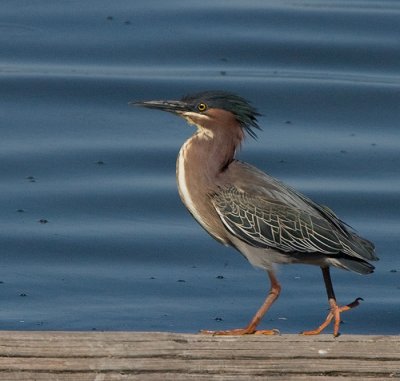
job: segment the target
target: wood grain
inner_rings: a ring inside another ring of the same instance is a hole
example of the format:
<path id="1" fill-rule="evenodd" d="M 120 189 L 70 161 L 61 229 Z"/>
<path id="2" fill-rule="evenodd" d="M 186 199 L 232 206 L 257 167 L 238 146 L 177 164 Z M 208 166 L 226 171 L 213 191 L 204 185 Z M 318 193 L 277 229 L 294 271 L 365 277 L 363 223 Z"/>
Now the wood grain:
<path id="1" fill-rule="evenodd" d="M 255 336 L 250 335 L 239 337 L 230 336 L 218 337 L 188 334 L 141 332 L 12 332 L 2 331 L 0 335 L 0 380 L 61 380 L 93 380 L 99 381 L 118 380 L 278 380 L 341 380 L 400 379 L 400 336 L 369 336 L 347 335 L 337 338 L 327 335 L 308 337 L 297 335 L 269 336 Z"/>

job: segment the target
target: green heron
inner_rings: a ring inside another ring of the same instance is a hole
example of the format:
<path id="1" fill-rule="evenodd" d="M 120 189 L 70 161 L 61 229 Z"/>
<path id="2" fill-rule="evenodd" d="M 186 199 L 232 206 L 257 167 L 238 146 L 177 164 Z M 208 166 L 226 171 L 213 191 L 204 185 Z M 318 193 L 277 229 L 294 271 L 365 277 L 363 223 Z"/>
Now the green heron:
<path id="1" fill-rule="evenodd" d="M 131 102 L 135 105 L 166 111 L 180 116 L 197 128 L 197 132 L 181 147 L 177 161 L 177 182 L 180 196 L 186 207 L 195 219 L 211 236 L 224 245 L 231 246 L 245 256 L 252 265 L 267 270 L 271 285 L 265 301 L 245 328 L 220 331 L 200 331 L 204 333 L 219 335 L 274 334 L 277 330 L 257 330 L 257 325 L 279 295 L 281 288 L 274 271 L 274 264 L 302 263 L 320 266 L 326 288 L 330 310 L 324 322 L 317 329 L 302 332 L 308 335 L 321 333 L 334 319 L 334 336 L 339 336 L 340 314 L 358 305 L 361 298 L 357 298 L 350 304 L 342 306 L 337 305 L 330 274 L 330 266 L 353 271 L 360 274 L 373 273 L 374 267 L 367 261 L 376 260 L 373 243 L 359 236 L 327 207 L 318 204 L 288 186 L 250 165 L 234 158 L 246 134 L 256 138 L 255 129 L 260 129 L 256 117 L 260 115 L 252 105 L 242 97 L 223 91 L 206 91 L 177 100 Z"/>

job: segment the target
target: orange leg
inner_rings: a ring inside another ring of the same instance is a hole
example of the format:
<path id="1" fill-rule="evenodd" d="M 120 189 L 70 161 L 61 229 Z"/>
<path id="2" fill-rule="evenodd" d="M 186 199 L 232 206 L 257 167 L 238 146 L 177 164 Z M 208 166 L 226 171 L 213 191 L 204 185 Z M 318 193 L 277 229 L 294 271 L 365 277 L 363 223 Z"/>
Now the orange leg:
<path id="1" fill-rule="evenodd" d="M 249 324 L 245 328 L 228 330 L 216 331 L 203 330 L 199 332 L 203 334 L 220 335 L 236 335 L 257 334 L 270 335 L 279 334 L 279 330 L 258 330 L 256 329 L 261 320 L 265 314 L 269 309 L 274 302 L 278 297 L 281 291 L 281 287 L 273 271 L 268 271 L 269 279 L 270 277 L 271 287 L 269 293 L 263 304 L 260 308 L 256 313 Z"/>
<path id="2" fill-rule="evenodd" d="M 336 300 L 331 279 L 329 267 L 323 267 L 322 270 L 324 280 L 327 292 L 329 304 L 330 304 L 330 311 L 327 316 L 325 320 L 319 327 L 314 330 L 306 331 L 302 332 L 303 335 L 315 335 L 320 334 L 334 319 L 334 331 L 333 335 L 336 337 L 340 335 L 339 331 L 340 321 L 341 323 L 340 315 L 341 313 L 349 310 L 359 305 L 359 301 L 364 299 L 360 298 L 355 299 L 352 303 L 344 306 L 338 306 Z"/>

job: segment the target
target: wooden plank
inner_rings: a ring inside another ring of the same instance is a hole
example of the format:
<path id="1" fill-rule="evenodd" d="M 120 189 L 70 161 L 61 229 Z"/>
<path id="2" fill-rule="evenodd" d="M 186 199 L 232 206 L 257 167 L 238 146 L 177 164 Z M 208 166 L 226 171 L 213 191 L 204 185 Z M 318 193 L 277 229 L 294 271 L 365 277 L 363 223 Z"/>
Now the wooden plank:
<path id="1" fill-rule="evenodd" d="M 241 337 L 227 336 L 217 337 L 200 335 L 167 333 L 113 332 L 7 332 L 0 332 L 0 380 L 83 380 L 177 380 L 295 380 L 342 380 L 389 379 L 400 378 L 400 336 L 360 336 L 348 335 L 337 338 L 327 335 L 309 337 L 297 335 L 267 336 L 250 335 Z"/>

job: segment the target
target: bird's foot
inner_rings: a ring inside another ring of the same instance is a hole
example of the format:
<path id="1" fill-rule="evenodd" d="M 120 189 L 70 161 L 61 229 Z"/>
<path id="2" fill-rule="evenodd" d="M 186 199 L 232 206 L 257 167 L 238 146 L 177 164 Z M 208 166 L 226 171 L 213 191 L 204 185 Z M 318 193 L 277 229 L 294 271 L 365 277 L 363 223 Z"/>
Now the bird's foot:
<path id="1" fill-rule="evenodd" d="M 340 335 L 339 331 L 340 321 L 341 323 L 340 315 L 341 313 L 349 310 L 353 308 L 358 306 L 363 299 L 361 298 L 357 298 L 352 302 L 344 306 L 338 306 L 333 298 L 330 301 L 331 307 L 329 312 L 325 320 L 318 328 L 314 330 L 306 331 L 301 332 L 302 335 L 317 335 L 321 333 L 330 323 L 334 318 L 334 331 L 333 333 L 334 337 L 338 337 Z"/>
<path id="2" fill-rule="evenodd" d="M 276 329 L 268 330 L 259 330 L 247 328 L 242 329 L 222 330 L 218 331 L 206 330 L 202 330 L 201 329 L 200 334 L 204 334 L 216 336 L 223 335 L 232 335 L 236 336 L 253 334 L 258 335 L 279 335 L 280 331 Z"/>

